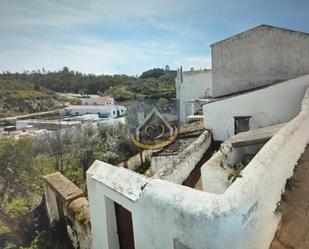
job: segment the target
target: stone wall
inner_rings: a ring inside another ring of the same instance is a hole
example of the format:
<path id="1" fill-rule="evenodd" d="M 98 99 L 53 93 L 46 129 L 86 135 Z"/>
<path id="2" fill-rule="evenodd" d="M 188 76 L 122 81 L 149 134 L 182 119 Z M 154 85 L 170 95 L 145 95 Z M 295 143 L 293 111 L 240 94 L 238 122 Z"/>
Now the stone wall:
<path id="1" fill-rule="evenodd" d="M 304 75 L 309 74 L 309 34 L 282 29 L 265 25 L 262 25 L 247 31 L 236 35 L 216 43 L 211 46 L 212 52 L 213 90 L 213 97 L 225 95 L 237 92 L 292 79 Z"/>
<path id="2" fill-rule="evenodd" d="M 91 249 L 91 245 L 92 241 L 91 236 L 91 232 L 89 208 L 88 202 L 84 195 L 83 191 L 75 185 L 60 173 L 57 172 L 43 177 L 43 183 L 46 200 L 47 213 L 48 215 L 50 224 L 52 225 L 56 222 L 60 221 L 65 223 L 66 225 L 67 232 L 75 249 Z"/>

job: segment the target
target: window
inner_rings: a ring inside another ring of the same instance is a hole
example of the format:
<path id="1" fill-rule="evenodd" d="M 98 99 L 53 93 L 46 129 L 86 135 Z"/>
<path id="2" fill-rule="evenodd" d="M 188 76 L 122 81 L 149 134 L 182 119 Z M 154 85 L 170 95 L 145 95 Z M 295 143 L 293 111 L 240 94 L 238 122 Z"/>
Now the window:
<path id="1" fill-rule="evenodd" d="M 250 130 L 250 123 L 249 123 L 251 116 L 235 116 L 234 119 L 234 131 L 235 135 L 241 132 L 244 132 Z"/>

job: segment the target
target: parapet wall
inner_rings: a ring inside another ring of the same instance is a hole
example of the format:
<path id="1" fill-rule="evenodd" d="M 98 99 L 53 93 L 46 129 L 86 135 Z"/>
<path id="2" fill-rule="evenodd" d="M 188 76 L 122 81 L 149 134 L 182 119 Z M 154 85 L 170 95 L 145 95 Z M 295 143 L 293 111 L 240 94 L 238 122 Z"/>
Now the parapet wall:
<path id="1" fill-rule="evenodd" d="M 198 249 L 267 249 L 277 228 L 281 216 L 275 212 L 277 204 L 280 200 L 287 179 L 292 176 L 293 170 L 309 139 L 309 92 L 308 90 L 302 103 L 301 112 L 276 134 L 258 153 L 242 172 L 242 176 L 229 186 L 223 194 L 216 194 L 198 191 L 181 185 L 159 179 L 147 179 L 124 168 L 118 168 L 98 161 L 88 170 L 87 177 L 93 236 L 93 249 L 119 249 L 117 229 L 115 227 L 115 219 L 108 207 L 111 203 L 116 202 L 130 211 L 132 216 L 135 249 L 173 249 L 177 248 Z"/>
<path id="2" fill-rule="evenodd" d="M 91 249 L 91 234 L 90 217 L 88 200 L 84 196 L 84 192 L 75 185 L 60 173 L 57 172 L 43 177 L 43 183 L 46 200 L 46 203 L 49 220 L 51 225 L 58 221 L 63 221 L 66 225 L 66 230 L 75 249 Z"/>
<path id="3" fill-rule="evenodd" d="M 188 177 L 193 169 L 194 169 L 196 165 L 201 159 L 209 147 L 211 143 L 211 135 L 208 131 L 204 131 L 195 141 L 180 153 L 167 165 L 164 165 L 154 176 L 154 178 L 161 178 L 159 179 L 170 181 L 178 184 L 182 184 Z"/>

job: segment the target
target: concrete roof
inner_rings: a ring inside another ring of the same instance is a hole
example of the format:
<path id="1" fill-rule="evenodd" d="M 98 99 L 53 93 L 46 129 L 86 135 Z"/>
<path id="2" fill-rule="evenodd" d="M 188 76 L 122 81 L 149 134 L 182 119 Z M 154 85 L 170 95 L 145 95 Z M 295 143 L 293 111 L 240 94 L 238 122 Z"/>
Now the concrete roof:
<path id="1" fill-rule="evenodd" d="M 234 35 L 220 41 L 214 43 L 210 45 L 211 47 L 217 45 L 226 41 L 237 37 L 249 32 L 251 32 L 258 29 L 270 29 L 284 31 L 282 32 L 296 33 L 307 36 L 309 36 L 309 33 L 298 31 L 288 29 L 274 26 L 269 25 L 265 24 L 261 24 L 261 25 L 255 27 L 240 33 Z"/>
<path id="2" fill-rule="evenodd" d="M 234 147 L 239 147 L 253 145 L 267 142 L 269 140 L 282 128 L 288 123 L 280 123 L 282 124 L 278 124 L 266 127 L 239 133 L 235 135 L 228 140 L 223 143 L 227 144 L 231 144 Z"/>

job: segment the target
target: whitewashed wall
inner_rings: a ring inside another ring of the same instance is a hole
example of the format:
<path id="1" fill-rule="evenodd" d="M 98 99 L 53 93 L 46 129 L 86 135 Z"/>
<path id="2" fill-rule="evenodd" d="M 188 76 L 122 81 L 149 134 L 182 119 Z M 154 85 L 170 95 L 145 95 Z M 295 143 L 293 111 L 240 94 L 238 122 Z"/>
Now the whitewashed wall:
<path id="1" fill-rule="evenodd" d="M 305 34 L 300 32 L 295 32 L 278 28 L 262 25 L 212 45 L 212 55 L 213 85 L 213 96 L 220 96 L 269 84 L 275 82 L 289 80 L 304 75 L 309 74 L 309 34 Z"/>
<path id="2" fill-rule="evenodd" d="M 115 201 L 132 212 L 135 245 L 135 249 L 173 249 L 177 248 L 204 249 L 267 249 L 273 237 L 280 219 L 280 215 L 274 213 L 287 179 L 292 176 L 294 167 L 309 141 L 309 90 L 303 103 L 302 112 L 277 133 L 259 152 L 243 171 L 243 177 L 239 178 L 221 195 L 199 191 L 180 185 L 158 179 L 147 179 L 126 169 L 114 167 L 105 163 L 97 161 L 88 171 L 87 180 L 89 195 L 93 236 L 93 249 L 118 249 L 114 210 L 110 206 Z M 174 245 L 181 243 L 186 247 Z"/>
<path id="3" fill-rule="evenodd" d="M 258 90 L 208 103 L 203 106 L 204 122 L 205 128 L 210 129 L 213 135 L 214 140 L 224 141 L 234 135 L 234 116 L 253 116 L 250 120 L 250 129 L 255 129 L 279 123 L 287 122 L 297 115 L 300 110 L 300 104 L 304 95 L 305 90 L 309 85 L 309 74 L 298 78 L 274 85 Z"/>
<path id="4" fill-rule="evenodd" d="M 207 97 L 212 96 L 212 74 L 211 70 L 204 69 L 206 70 L 195 70 L 182 72 L 182 78 L 179 70 L 175 79 L 176 83 L 176 96 L 179 101 L 179 108 L 180 120 L 183 124 L 186 120 L 186 116 L 191 115 L 191 104 L 187 101 L 198 98 L 203 98 Z"/>
<path id="5" fill-rule="evenodd" d="M 224 193 L 231 183 L 228 179 L 228 175 L 233 172 L 231 167 L 238 163 L 242 162 L 242 158 L 246 153 L 255 154 L 262 148 L 264 144 L 246 146 L 237 148 L 233 148 L 230 144 L 226 144 L 222 143 L 219 151 L 214 154 L 201 168 L 201 172 L 203 188 L 203 191 L 211 193 L 220 194 Z"/>
<path id="6" fill-rule="evenodd" d="M 163 168 L 167 165 L 171 163 L 177 156 L 172 154 L 170 155 L 160 155 L 152 156 L 151 159 L 151 168 L 150 166 L 151 171 L 155 173 Z"/>
<path id="7" fill-rule="evenodd" d="M 197 163 L 201 160 L 204 154 L 208 149 L 212 141 L 211 135 L 208 131 L 204 131 L 199 137 L 186 148 L 181 152 L 168 164 L 163 166 L 153 177 L 158 178 L 173 182 L 178 184 L 182 184 L 189 176 L 192 170 L 196 167 Z"/>

